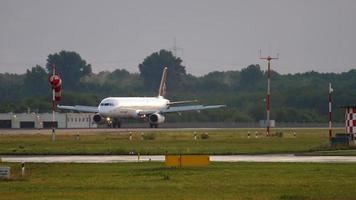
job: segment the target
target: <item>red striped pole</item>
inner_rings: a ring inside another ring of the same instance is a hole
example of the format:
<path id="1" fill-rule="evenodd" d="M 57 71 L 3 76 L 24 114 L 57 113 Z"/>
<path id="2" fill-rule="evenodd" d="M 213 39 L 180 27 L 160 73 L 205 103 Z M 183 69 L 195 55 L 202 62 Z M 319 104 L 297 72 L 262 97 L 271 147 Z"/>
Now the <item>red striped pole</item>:
<path id="1" fill-rule="evenodd" d="M 49 76 L 48 80 L 51 85 L 52 89 L 52 140 L 55 141 L 55 126 L 56 128 L 55 121 L 56 101 L 61 101 L 61 83 L 62 81 L 59 75 L 57 74 L 56 73 L 55 65 L 53 63 L 52 68 L 52 75 Z"/>
<path id="2" fill-rule="evenodd" d="M 271 60 L 276 59 L 278 59 L 278 55 L 276 58 L 273 58 L 269 56 L 264 58 L 261 57 L 260 59 L 267 60 L 268 62 L 267 80 L 267 87 L 266 104 L 266 135 L 269 136 L 270 136 L 270 112 L 271 94 L 270 86 L 271 80 Z"/>
<path id="3" fill-rule="evenodd" d="M 52 141 L 55 141 L 55 108 L 56 110 L 55 105 L 56 107 L 55 102 L 55 90 L 52 86 Z M 55 76 L 55 66 L 53 63 L 52 68 L 52 76 Z"/>
<path id="4" fill-rule="evenodd" d="M 331 86 L 331 83 L 329 83 L 329 93 L 328 97 L 329 103 L 329 139 L 331 142 L 332 136 L 332 94 L 333 90 Z"/>
<path id="5" fill-rule="evenodd" d="M 271 79 L 270 65 L 271 57 L 267 57 L 268 65 L 268 72 L 267 83 L 268 81 L 267 86 L 267 90 L 266 107 L 266 114 L 267 114 L 266 118 L 267 128 L 267 136 L 271 135 L 270 134 L 270 77 Z"/>

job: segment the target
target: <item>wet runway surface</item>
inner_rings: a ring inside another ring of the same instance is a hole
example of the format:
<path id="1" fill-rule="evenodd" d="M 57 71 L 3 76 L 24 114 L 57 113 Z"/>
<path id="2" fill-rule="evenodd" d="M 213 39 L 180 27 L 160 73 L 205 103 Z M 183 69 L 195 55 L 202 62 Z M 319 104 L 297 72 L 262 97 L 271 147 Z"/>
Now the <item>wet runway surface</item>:
<path id="1" fill-rule="evenodd" d="M 109 163 L 132 162 L 147 162 L 151 161 L 160 162 L 164 162 L 165 156 L 163 155 L 140 155 L 142 156 L 134 155 L 82 155 L 69 155 L 47 156 L 32 156 L 0 156 L 2 162 L 19 162 L 42 163 Z M 210 160 L 214 162 L 268 162 L 311 163 L 356 163 L 356 156 L 296 156 L 292 154 L 268 154 L 266 155 L 214 155 L 210 156 Z"/>

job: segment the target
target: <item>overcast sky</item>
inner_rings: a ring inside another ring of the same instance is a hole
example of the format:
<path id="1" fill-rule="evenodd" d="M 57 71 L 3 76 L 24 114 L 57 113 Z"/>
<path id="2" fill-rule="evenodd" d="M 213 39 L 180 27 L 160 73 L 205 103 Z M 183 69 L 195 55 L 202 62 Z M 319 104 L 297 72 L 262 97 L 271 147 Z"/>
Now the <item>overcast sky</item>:
<path id="1" fill-rule="evenodd" d="M 217 0 L 213 1 L 203 0 L 142 0 L 138 1 L 132 0 L 123 1 L 113 0 L 0 0 L 0 72 L 22 73 L 37 64 L 44 66 L 48 55 L 63 50 L 77 51 L 88 62 L 92 65 L 94 72 L 124 68 L 132 72 L 138 72 L 138 65 L 146 56 L 161 49 L 172 49 L 175 37 L 179 48 L 177 53 L 183 60 L 188 72 L 198 76 L 213 71 L 239 70 L 250 64 L 261 64 L 264 70 L 266 66 L 259 58 L 259 48 L 264 56 L 280 54 L 280 59 L 274 62 L 272 68 L 281 73 L 293 73 L 313 70 L 323 72 L 342 72 L 356 67 L 356 0 L 232 0 Z"/>

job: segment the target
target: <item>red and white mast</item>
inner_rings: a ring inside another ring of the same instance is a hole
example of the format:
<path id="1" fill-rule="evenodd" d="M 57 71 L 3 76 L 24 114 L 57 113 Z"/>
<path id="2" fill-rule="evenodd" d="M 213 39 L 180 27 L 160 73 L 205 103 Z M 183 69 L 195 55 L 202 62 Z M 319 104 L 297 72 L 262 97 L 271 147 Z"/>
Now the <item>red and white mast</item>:
<path id="1" fill-rule="evenodd" d="M 55 90 L 53 86 L 52 88 L 52 141 L 55 141 L 55 109 L 56 111 L 55 104 Z M 55 75 L 55 66 L 53 63 L 52 68 L 52 77 L 56 76 Z"/>
<path id="2" fill-rule="evenodd" d="M 267 60 L 268 64 L 267 79 L 267 87 L 266 104 L 266 135 L 269 136 L 270 136 L 270 112 L 271 94 L 270 86 L 271 80 L 271 60 L 278 59 L 278 55 L 277 57 L 273 57 L 269 56 L 267 57 L 260 57 L 260 59 L 265 60 Z"/>
<path id="3" fill-rule="evenodd" d="M 52 87 L 52 141 L 55 141 L 55 116 L 56 106 L 56 102 L 61 100 L 61 85 L 62 81 L 59 75 L 57 73 L 56 75 L 55 66 L 53 63 L 52 68 L 52 74 L 48 79 Z"/>

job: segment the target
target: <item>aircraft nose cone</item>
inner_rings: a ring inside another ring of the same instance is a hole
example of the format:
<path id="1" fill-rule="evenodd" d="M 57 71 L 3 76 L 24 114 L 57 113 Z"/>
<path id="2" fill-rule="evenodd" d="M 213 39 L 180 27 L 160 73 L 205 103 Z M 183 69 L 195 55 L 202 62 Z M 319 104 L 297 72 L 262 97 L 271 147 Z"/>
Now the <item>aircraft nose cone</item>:
<path id="1" fill-rule="evenodd" d="M 99 112 L 101 115 L 105 115 L 104 116 L 109 114 L 110 112 L 110 110 L 103 108 L 99 108 Z"/>

